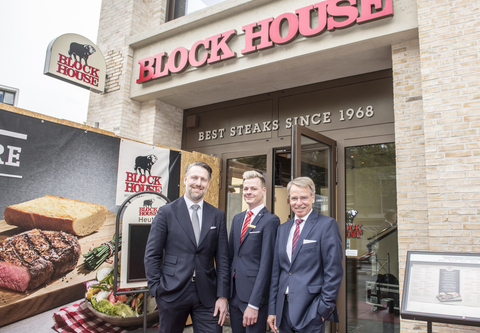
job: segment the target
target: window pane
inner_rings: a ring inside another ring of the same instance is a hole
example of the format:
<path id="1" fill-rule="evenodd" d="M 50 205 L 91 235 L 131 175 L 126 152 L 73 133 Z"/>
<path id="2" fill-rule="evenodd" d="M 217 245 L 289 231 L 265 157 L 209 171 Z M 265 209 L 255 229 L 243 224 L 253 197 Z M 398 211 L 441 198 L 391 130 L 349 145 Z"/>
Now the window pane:
<path id="1" fill-rule="evenodd" d="M 203 9 L 221 2 L 226 1 L 224 0 L 187 0 L 187 7 L 186 14 L 189 14 L 199 10 Z"/>
<path id="2" fill-rule="evenodd" d="M 2 91 L 0 91 L 0 103 L 3 103 L 3 96 L 4 92 Z"/>
<path id="3" fill-rule="evenodd" d="M 398 237 L 396 219 L 397 202 L 396 191 L 396 170 L 395 147 L 393 143 L 352 147 L 345 149 L 346 195 L 346 249 L 350 255 L 346 258 L 347 296 L 347 332 L 396 333 L 400 331 L 399 316 L 399 296 Z"/>
<path id="4" fill-rule="evenodd" d="M 327 216 L 332 216 L 329 208 L 330 186 L 329 182 L 330 178 L 329 161 L 330 155 L 330 148 L 326 145 L 302 135 L 301 138 L 302 149 L 301 158 L 301 176 L 306 176 L 311 178 L 315 184 L 315 201 L 313 207 L 317 212 Z"/>
<path id="5" fill-rule="evenodd" d="M 13 105 L 14 103 L 14 99 L 15 95 L 14 93 L 6 92 L 5 91 L 4 99 L 3 103 Z"/>
<path id="6" fill-rule="evenodd" d="M 247 206 L 243 199 L 243 173 L 246 171 L 254 170 L 263 174 L 266 181 L 266 164 L 267 162 L 266 155 L 261 155 L 259 156 L 245 157 L 227 160 L 227 193 L 226 216 L 228 231 L 229 233 L 231 222 L 234 216 L 247 208 Z"/>

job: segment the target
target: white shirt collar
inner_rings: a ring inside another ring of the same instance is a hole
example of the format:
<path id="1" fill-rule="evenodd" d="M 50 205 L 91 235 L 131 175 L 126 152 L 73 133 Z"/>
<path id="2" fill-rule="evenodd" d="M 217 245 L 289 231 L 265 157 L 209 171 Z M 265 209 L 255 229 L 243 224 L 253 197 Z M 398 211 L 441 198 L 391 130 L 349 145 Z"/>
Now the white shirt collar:
<path id="1" fill-rule="evenodd" d="M 301 218 L 303 221 L 304 222 L 306 221 L 312 212 L 313 210 L 313 208 L 312 208 L 309 213 L 305 215 L 305 216 Z M 295 215 L 294 221 L 296 221 L 297 219 L 301 219 Z"/>
<path id="2" fill-rule="evenodd" d="M 196 204 L 195 203 L 189 199 L 188 199 L 186 195 L 183 196 L 186 203 L 188 209 L 190 209 L 192 205 Z M 197 203 L 200 207 L 200 210 L 204 209 L 203 208 L 203 206 L 204 200 L 202 199 L 201 201 Z"/>
<path id="3" fill-rule="evenodd" d="M 253 214 L 253 216 L 257 216 L 260 211 L 264 208 L 264 204 L 260 204 L 260 205 L 256 207 L 251 210 Z M 247 213 L 249 210 L 250 209 L 247 209 Z"/>

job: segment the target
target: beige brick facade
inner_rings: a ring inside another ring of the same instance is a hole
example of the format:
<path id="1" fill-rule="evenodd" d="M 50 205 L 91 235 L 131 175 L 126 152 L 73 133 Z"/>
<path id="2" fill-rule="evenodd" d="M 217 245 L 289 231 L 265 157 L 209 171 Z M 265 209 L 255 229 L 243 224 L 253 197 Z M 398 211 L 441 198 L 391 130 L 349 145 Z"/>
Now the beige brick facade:
<path id="1" fill-rule="evenodd" d="M 391 54 L 393 78 L 397 172 L 398 238 L 400 265 L 400 291 L 402 291 L 407 251 L 414 250 L 480 253 L 480 1 L 428 0 L 417 0 L 418 28 L 417 38 L 391 44 Z M 94 126 L 97 121 L 100 128 L 111 131 L 118 135 L 149 143 L 181 148 L 183 110 L 157 99 L 141 102 L 130 99 L 130 84 L 133 73 L 133 49 L 125 43 L 127 38 L 161 25 L 164 19 L 166 2 L 162 0 L 103 0 L 98 42 L 107 60 L 107 89 L 104 95 L 91 94 L 87 124 Z M 476 328 L 434 323 L 434 332 L 463 332 L 480 331 Z M 401 332 L 427 331 L 426 323 L 401 319 Z M 398 10 L 403 9 L 400 0 L 394 3 Z"/>
<path id="2" fill-rule="evenodd" d="M 133 49 L 126 43 L 126 39 L 133 35 L 141 33 L 150 28 L 156 27 L 164 22 L 166 0 L 156 0 L 140 1 L 128 0 L 118 1 L 108 0 L 102 2 L 102 7 L 97 45 L 102 49 L 107 62 L 107 71 L 106 90 L 104 94 L 91 94 L 87 119 L 87 124 L 93 126 L 97 125 L 103 129 L 111 131 L 117 135 L 155 145 L 160 144 L 175 148 L 180 148 L 183 111 L 160 101 L 139 102 L 130 99 L 130 82 L 132 74 L 133 60 L 132 62 Z"/>
<path id="3" fill-rule="evenodd" d="M 395 126 L 397 161 L 397 180 L 399 223 L 399 251 L 402 285 L 405 266 L 405 255 L 408 250 L 420 250 L 454 252 L 480 252 L 480 225 L 478 215 L 480 211 L 479 149 L 480 135 L 479 125 L 480 111 L 480 62 L 479 58 L 480 22 L 480 3 L 460 1 L 428 1 L 418 0 L 419 39 L 392 46 L 392 55 L 394 86 Z M 479 331 L 473 327 L 439 324 L 434 324 L 434 332 Z M 426 322 L 401 321 L 402 332 L 426 330 Z"/>

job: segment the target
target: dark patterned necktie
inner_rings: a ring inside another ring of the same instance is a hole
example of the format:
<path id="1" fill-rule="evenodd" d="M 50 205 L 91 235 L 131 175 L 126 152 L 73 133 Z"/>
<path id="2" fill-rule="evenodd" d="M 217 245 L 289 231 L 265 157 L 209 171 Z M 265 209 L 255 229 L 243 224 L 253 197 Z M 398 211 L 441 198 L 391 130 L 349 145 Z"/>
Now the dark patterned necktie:
<path id="1" fill-rule="evenodd" d="M 293 257 L 293 256 L 295 249 L 299 236 L 300 232 L 300 228 L 299 227 L 303 220 L 301 219 L 297 219 L 296 222 L 296 226 L 293 237 L 292 242 L 292 259 Z"/>

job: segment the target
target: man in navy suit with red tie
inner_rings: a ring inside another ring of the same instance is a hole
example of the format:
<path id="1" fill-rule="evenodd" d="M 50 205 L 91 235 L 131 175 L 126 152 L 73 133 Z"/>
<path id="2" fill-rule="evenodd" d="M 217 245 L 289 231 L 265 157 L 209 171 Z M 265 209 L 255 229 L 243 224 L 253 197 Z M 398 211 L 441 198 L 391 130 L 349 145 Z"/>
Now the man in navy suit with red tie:
<path id="1" fill-rule="evenodd" d="M 333 218 L 322 215 L 313 210 L 312 206 L 315 201 L 315 184 L 309 177 L 298 177 L 290 182 L 287 186 L 287 192 L 294 218 L 280 226 L 277 233 L 270 291 L 269 310 L 268 322 L 272 330 L 276 333 L 279 327 L 281 333 L 323 333 L 325 329 L 324 320 L 338 321 L 336 310 L 336 301 L 343 277 L 342 254 L 342 242 L 338 224 Z"/>
<path id="2" fill-rule="evenodd" d="M 268 310 L 268 295 L 271 277 L 271 271 L 276 232 L 280 222 L 279 218 L 267 210 L 263 204 L 263 200 L 266 193 L 265 182 L 263 175 L 256 171 L 248 171 L 243 174 L 243 193 L 244 199 L 248 206 L 247 210 L 233 217 L 229 240 L 231 271 L 231 287 L 229 307 L 232 333 L 265 333 Z"/>
<path id="3" fill-rule="evenodd" d="M 167 205 L 160 207 L 151 227 L 146 247 L 145 260 L 145 268 L 150 294 L 155 297 L 159 310 L 159 333 L 182 333 L 189 313 L 191 316 L 195 333 L 220 333 L 227 313 L 227 299 L 229 295 L 229 264 L 226 226 L 224 213 L 203 200 L 205 194 L 209 186 L 212 170 L 208 165 L 202 162 L 195 162 L 187 168 L 184 183 L 186 187 L 185 195 Z"/>

